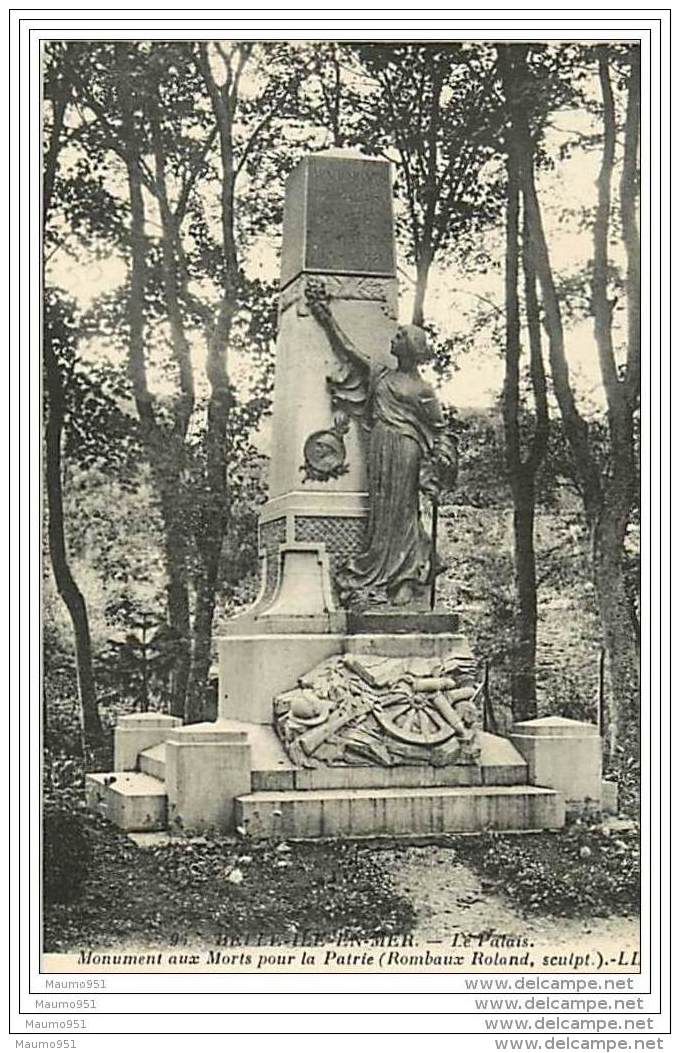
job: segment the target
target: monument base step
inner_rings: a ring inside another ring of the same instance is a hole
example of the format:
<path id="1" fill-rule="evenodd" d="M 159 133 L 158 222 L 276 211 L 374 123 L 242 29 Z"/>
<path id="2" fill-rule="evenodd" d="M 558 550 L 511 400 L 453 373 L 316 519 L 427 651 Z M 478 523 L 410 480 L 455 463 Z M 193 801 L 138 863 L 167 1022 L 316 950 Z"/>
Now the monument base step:
<path id="1" fill-rule="evenodd" d="M 327 837 L 363 837 L 393 835 L 482 832 L 486 830 L 507 831 L 558 829 L 564 825 L 565 809 L 562 796 L 554 790 L 525 785 L 521 786 L 476 786 L 306 790 L 269 792 L 259 791 L 236 798 L 236 824 L 254 839 L 273 837 L 300 839 Z"/>
<path id="2" fill-rule="evenodd" d="M 167 825 L 167 797 L 164 782 L 144 772 L 131 772 L 91 773 L 86 775 L 85 785 L 86 801 L 88 807 L 126 832 L 163 831 Z"/>
<path id="3" fill-rule="evenodd" d="M 138 757 L 138 766 L 141 772 L 145 773 L 161 781 L 165 780 L 165 763 L 166 745 L 164 742 L 141 751 Z"/>
<path id="4" fill-rule="evenodd" d="M 269 791 L 323 789 L 359 789 L 404 787 L 525 785 L 528 780 L 527 764 L 509 740 L 485 732 L 480 735 L 482 750 L 479 765 L 453 765 L 440 768 L 429 766 L 401 765 L 390 768 L 375 766 L 321 766 L 313 768 L 299 768 L 289 760 L 273 728 L 244 722 L 223 722 L 224 727 L 247 732 L 252 754 L 252 791 Z M 165 778 L 165 742 L 139 752 L 138 763 L 140 771 L 160 780 Z"/>
<path id="5" fill-rule="evenodd" d="M 236 798 L 234 824 L 256 838 L 270 837 L 307 838 L 340 836 L 425 835 L 446 832 L 480 832 L 488 829 L 517 831 L 558 828 L 564 824 L 564 797 L 554 790 L 528 785 L 527 765 L 510 740 L 482 732 L 480 765 L 454 765 L 442 768 L 427 766 L 348 766 L 299 768 L 290 761 L 272 727 L 232 721 L 223 723 L 231 730 L 247 732 L 251 750 L 251 791 Z M 128 833 L 151 833 L 167 829 L 168 805 L 165 783 L 166 745 L 161 743 L 143 750 L 138 754 L 138 770 L 90 774 L 86 778 L 87 806 Z"/>

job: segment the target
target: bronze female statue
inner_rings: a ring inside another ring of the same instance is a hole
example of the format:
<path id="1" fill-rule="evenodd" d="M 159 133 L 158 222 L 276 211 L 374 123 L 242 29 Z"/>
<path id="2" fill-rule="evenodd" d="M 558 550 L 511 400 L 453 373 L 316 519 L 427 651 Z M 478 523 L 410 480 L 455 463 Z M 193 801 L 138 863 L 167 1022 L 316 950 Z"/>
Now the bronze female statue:
<path id="1" fill-rule="evenodd" d="M 310 309 L 323 328 L 342 363 L 341 373 L 328 379 L 334 407 L 344 413 L 359 415 L 370 430 L 368 455 L 369 507 L 365 549 L 342 569 L 336 578 L 341 591 L 350 594 L 366 588 L 385 588 L 390 604 L 420 606 L 435 575 L 443 569 L 431 540 L 422 526 L 420 511 L 420 492 L 436 500 L 445 473 L 455 472 L 455 452 L 444 434 L 442 410 L 432 387 L 420 376 L 419 366 L 430 358 L 425 331 L 414 325 L 399 326 L 390 346 L 398 367 L 376 366 L 367 355 L 360 351 L 338 325 L 323 287 L 313 286 L 307 292 Z"/>

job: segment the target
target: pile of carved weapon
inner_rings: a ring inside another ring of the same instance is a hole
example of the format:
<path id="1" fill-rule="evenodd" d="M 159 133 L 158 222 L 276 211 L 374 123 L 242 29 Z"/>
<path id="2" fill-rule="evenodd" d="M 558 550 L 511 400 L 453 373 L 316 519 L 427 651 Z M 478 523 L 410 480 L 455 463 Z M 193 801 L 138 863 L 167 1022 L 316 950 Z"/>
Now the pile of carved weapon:
<path id="1" fill-rule="evenodd" d="M 292 760 L 303 767 L 323 764 L 378 765 L 477 763 L 479 755 L 479 717 L 477 705 L 482 686 L 474 681 L 474 661 L 459 657 L 448 660 L 414 657 L 391 658 L 381 656 L 348 654 L 328 659 L 300 679 L 298 687 L 277 697 L 274 707 L 275 726 Z"/>

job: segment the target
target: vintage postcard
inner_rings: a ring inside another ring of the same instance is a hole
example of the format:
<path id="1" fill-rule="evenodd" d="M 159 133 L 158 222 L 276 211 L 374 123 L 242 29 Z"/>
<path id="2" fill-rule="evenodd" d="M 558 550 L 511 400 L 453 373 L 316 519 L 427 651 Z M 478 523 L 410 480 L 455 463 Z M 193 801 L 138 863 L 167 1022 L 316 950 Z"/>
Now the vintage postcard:
<path id="1" fill-rule="evenodd" d="M 23 51 L 31 185 L 20 189 L 32 222 L 30 304 L 35 330 L 33 534 L 41 550 L 30 728 L 33 846 L 31 963 L 49 1016 L 65 998 L 82 1000 L 83 1033 L 94 1032 L 112 981 L 116 990 L 195 990 L 226 974 L 246 993 L 283 974 L 339 982 L 343 974 L 468 995 L 463 1013 L 549 1013 L 610 1020 L 595 1032 L 640 1031 L 639 1041 L 659 1042 L 650 974 L 659 972 L 659 798 L 663 775 L 658 466 L 665 356 L 660 326 L 659 101 L 664 20 L 641 11 L 626 19 L 549 18 L 401 23 L 291 19 L 289 25 L 202 18 L 179 20 L 35 20 Z M 509 990 L 521 1000 L 511 1007 L 471 1006 L 474 993 Z"/>

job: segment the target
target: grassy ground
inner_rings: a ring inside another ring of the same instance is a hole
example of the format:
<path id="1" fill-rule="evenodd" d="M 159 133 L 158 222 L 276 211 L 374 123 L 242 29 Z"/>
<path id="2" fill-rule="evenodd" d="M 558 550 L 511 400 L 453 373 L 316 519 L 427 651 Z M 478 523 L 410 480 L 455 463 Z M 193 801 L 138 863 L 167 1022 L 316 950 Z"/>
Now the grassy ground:
<path id="1" fill-rule="evenodd" d="M 438 881 L 451 905 L 447 913 L 463 915 L 465 904 L 458 901 L 460 866 L 477 875 L 491 916 L 499 899 L 520 916 L 593 917 L 636 913 L 639 896 L 639 856 L 636 830 L 620 835 L 601 827 L 573 826 L 558 834 L 451 836 L 419 840 L 420 876 L 409 890 L 400 881 L 401 871 L 413 860 L 414 842 L 392 842 L 259 843 L 209 838 L 142 849 L 102 821 L 87 817 L 83 826 L 92 848 L 80 897 L 69 903 L 46 903 L 44 949 L 49 952 L 72 951 L 88 946 L 142 945 L 159 946 L 223 942 L 303 943 L 305 931 L 334 941 L 338 933 L 364 941 L 385 934 L 409 934 L 417 927 L 419 897 L 438 847 L 448 850 L 441 859 L 448 871 L 439 870 Z M 72 874 L 74 863 L 66 861 L 65 873 Z M 56 868 L 60 861 L 48 858 L 47 865 Z"/>
<path id="2" fill-rule="evenodd" d="M 255 933 L 263 943 L 294 941 L 303 930 L 330 936 L 339 932 L 365 941 L 374 935 L 410 931 L 415 921 L 412 903 L 396 892 L 379 856 L 367 845 L 354 843 L 252 844 L 225 839 L 201 839 L 193 842 L 142 849 L 101 821 L 88 819 L 86 826 L 93 850 L 81 896 L 70 904 L 46 904 L 44 942 L 46 952 L 131 942 L 165 945 L 172 939 L 181 944 L 225 938 L 246 943 Z"/>

